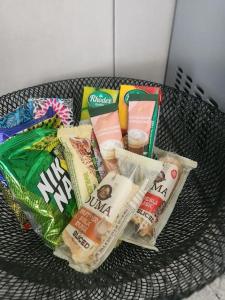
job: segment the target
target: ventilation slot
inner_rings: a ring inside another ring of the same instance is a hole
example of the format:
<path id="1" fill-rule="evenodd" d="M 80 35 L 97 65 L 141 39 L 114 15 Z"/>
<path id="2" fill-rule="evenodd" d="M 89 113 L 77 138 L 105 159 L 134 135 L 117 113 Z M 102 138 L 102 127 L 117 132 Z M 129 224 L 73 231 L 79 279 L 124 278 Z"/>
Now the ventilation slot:
<path id="1" fill-rule="evenodd" d="M 191 89 L 191 86 L 187 80 L 185 83 L 185 86 L 189 89 Z"/>
<path id="2" fill-rule="evenodd" d="M 178 67 L 178 71 L 181 73 L 183 73 L 183 69 L 180 67 Z"/>
<path id="3" fill-rule="evenodd" d="M 215 107 L 218 108 L 218 105 L 216 101 L 211 97 L 208 98 L 210 99 L 207 99 L 210 104 Z"/>
<path id="4" fill-rule="evenodd" d="M 202 99 L 202 97 L 198 92 L 194 92 L 194 95 Z"/>
<path id="5" fill-rule="evenodd" d="M 175 82 L 174 84 L 175 88 L 180 89 L 181 89 L 182 85 L 183 73 L 183 69 L 181 67 L 177 67 L 176 76 Z"/>
<path id="6" fill-rule="evenodd" d="M 176 82 L 179 86 L 181 83 L 181 81 L 177 78 L 176 77 Z"/>
<path id="7" fill-rule="evenodd" d="M 186 79 L 191 83 L 193 82 L 192 78 L 188 75 L 186 75 Z"/>
<path id="8" fill-rule="evenodd" d="M 177 85 L 179 84 L 174 83 L 176 84 L 174 85 L 176 89 L 180 89 L 181 88 Z"/>
<path id="9" fill-rule="evenodd" d="M 196 82 L 195 81 L 193 77 L 185 73 L 185 71 L 182 67 L 178 66 L 177 67 L 175 73 L 176 78 L 175 76 L 174 86 L 175 88 L 183 91 L 188 94 L 195 96 L 207 102 L 213 106 L 218 108 L 218 105 L 216 101 L 206 93 L 208 92 L 206 91 Z"/>
<path id="10" fill-rule="evenodd" d="M 200 94 L 204 95 L 204 91 L 203 88 L 198 85 L 196 85 L 196 88 Z"/>
<path id="11" fill-rule="evenodd" d="M 202 99 L 206 98 L 204 97 L 204 93 L 205 93 L 202 87 L 197 84 L 196 83 L 194 91 L 194 95 Z"/>
<path id="12" fill-rule="evenodd" d="M 177 77 L 177 78 L 182 79 L 182 75 L 178 72 L 176 73 Z"/>
<path id="13" fill-rule="evenodd" d="M 185 86 L 183 90 L 187 93 L 190 94 L 190 92 Z"/>

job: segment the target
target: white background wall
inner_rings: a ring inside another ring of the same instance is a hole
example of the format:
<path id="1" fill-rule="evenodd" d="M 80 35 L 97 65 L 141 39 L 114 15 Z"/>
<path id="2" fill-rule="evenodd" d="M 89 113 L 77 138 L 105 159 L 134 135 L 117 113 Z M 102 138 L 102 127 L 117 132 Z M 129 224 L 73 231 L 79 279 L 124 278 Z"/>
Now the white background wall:
<path id="1" fill-rule="evenodd" d="M 94 75 L 99 76 L 123 76 L 147 79 L 163 82 L 167 56 L 175 0 L 37 0 L 0 0 L 0 95 L 25 87 L 41 83 L 60 79 Z"/>
<path id="2" fill-rule="evenodd" d="M 167 60 L 171 29 L 173 19 L 175 0 L 116 0 L 115 19 L 115 46 L 116 68 L 116 75 L 119 75 L 161 82 L 163 82 Z"/>

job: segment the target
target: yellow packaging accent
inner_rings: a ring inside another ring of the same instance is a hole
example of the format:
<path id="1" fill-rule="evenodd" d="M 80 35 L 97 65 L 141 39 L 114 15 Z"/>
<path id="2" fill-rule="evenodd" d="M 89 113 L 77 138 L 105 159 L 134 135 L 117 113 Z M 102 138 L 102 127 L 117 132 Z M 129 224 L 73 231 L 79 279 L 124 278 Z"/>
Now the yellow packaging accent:
<path id="1" fill-rule="evenodd" d="M 118 90 L 99 88 L 85 86 L 83 92 L 82 104 L 81 115 L 81 123 L 90 123 L 90 117 L 88 109 L 89 106 L 94 107 L 98 107 L 108 105 L 106 104 L 116 103 L 118 98 L 119 91 Z"/>
<path id="2" fill-rule="evenodd" d="M 122 132 L 123 136 L 124 135 L 127 133 L 128 125 L 128 105 L 125 101 L 125 99 L 124 99 L 127 93 L 132 90 L 136 89 L 136 87 L 131 85 L 121 85 L 120 89 L 119 98 L 119 115 L 120 125 Z"/>

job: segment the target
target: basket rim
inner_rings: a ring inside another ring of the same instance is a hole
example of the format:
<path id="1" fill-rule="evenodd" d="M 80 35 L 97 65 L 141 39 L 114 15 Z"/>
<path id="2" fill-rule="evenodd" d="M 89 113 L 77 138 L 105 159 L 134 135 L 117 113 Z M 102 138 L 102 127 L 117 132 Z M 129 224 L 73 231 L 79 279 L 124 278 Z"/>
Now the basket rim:
<path id="1" fill-rule="evenodd" d="M 68 78 L 39 83 L 38 84 L 27 87 L 22 88 L 18 90 L 10 92 L 0 96 L 0 103 L 5 98 L 13 95 L 19 93 L 21 93 L 29 89 L 32 89 L 51 84 L 54 84 L 66 82 L 77 80 L 92 79 L 108 79 L 127 80 L 140 81 L 151 84 L 153 86 L 158 86 L 164 88 L 172 89 L 182 94 L 187 95 L 187 93 L 181 90 L 176 89 L 175 87 L 169 86 L 165 84 L 145 79 L 139 79 L 131 77 L 117 76 L 84 76 L 80 77 Z M 199 100 L 204 102 L 207 106 L 214 110 L 215 110 L 219 113 L 223 114 L 224 118 L 225 116 L 225 112 L 221 111 L 218 106 L 219 105 L 216 106 L 207 102 L 200 98 L 195 96 L 196 95 L 190 95 L 191 97 Z"/>
<path id="2" fill-rule="evenodd" d="M 221 203 L 224 203 L 224 191 L 221 191 L 221 196 L 218 202 L 219 205 L 216 205 L 213 210 L 211 210 L 208 218 L 204 224 L 204 228 L 200 227 L 193 237 L 187 239 L 185 243 L 185 248 L 178 246 L 171 248 L 171 255 L 170 259 L 165 260 L 161 260 L 162 264 L 158 264 L 157 267 L 153 268 L 152 272 L 146 273 L 148 271 L 142 271 L 144 276 L 150 275 L 154 272 L 158 272 L 161 268 L 161 267 L 166 268 L 175 260 L 179 260 L 182 255 L 188 252 L 191 247 L 196 247 L 196 244 L 202 236 L 203 239 L 209 229 L 211 234 L 210 226 L 216 225 L 220 230 L 225 232 L 225 228 L 219 221 L 217 215 L 221 208 Z M 16 91 L 5 94 L 0 97 L 0 105 L 4 105 L 3 100 L 12 97 L 12 101 L 14 101 L 13 97 L 22 94 L 30 89 L 34 89 L 40 87 L 44 87 L 50 85 L 55 85 L 68 82 L 72 83 L 81 80 L 95 79 L 98 80 L 124 80 L 139 81 L 146 85 L 159 86 L 165 89 L 175 90 L 178 96 L 182 97 L 183 94 L 185 94 L 187 98 L 187 93 L 181 91 L 169 86 L 158 83 L 152 81 L 132 78 L 123 77 L 101 76 L 92 76 L 88 77 L 77 77 L 70 79 L 65 79 L 48 82 L 21 89 Z M 194 96 L 190 95 L 191 98 L 196 98 L 200 101 L 204 102 L 210 109 L 225 121 L 225 113 L 218 108 L 211 105 L 205 101 Z M 117 287 L 122 284 L 126 284 L 129 282 L 137 280 L 141 278 L 141 274 L 137 279 L 130 275 L 127 280 L 122 279 L 122 280 L 115 281 L 113 286 Z M 18 277 L 18 272 L 14 271 L 13 264 L 2 258 L 0 258 L 0 265 L 12 265 L 12 275 Z M 92 280 L 96 285 L 94 288 L 109 288 L 99 280 L 98 282 L 99 276 L 96 276 L 97 279 Z M 26 270 L 26 264 L 20 265 L 23 266 L 25 271 L 23 276 L 23 271 L 21 277 L 25 279 L 25 276 L 30 272 L 34 272 L 36 269 L 36 267 L 31 268 L 32 271 Z M 200 289 L 210 281 L 208 281 L 197 288 L 196 290 Z M 46 284 L 44 280 L 39 283 L 44 284 L 51 286 L 52 284 L 47 283 Z M 117 267 L 118 270 L 123 270 L 125 273 L 124 267 Z M 79 284 L 77 283 L 74 288 L 77 288 L 81 284 L 79 281 Z M 221 267 L 221 274 L 225 271 L 225 267 L 223 267 L 223 271 Z M 99 274 L 104 276 L 104 272 L 108 272 L 104 270 L 105 271 Z M 172 256 L 173 252 L 176 252 L 176 256 Z M 193 176 L 197 175 L 194 169 Z M 93 289 L 93 287 L 88 286 L 88 289 Z M 41 275 L 44 271 L 39 270 Z M 160 257 L 166 253 L 162 252 Z M 7 268 L 7 271 L 10 275 L 11 273 L 8 272 L 9 268 Z M 17 263 L 15 267 L 21 264 Z M 49 272 L 50 276 L 52 272 L 47 270 Z M 192 291 L 187 295 L 194 293 Z M 37 283 L 34 279 L 32 282 Z M 219 274 L 216 276 L 215 274 L 214 280 Z M 133 267 L 138 266 L 138 263 Z M 66 289 L 70 288 L 67 285 Z M 190 257 L 190 253 L 188 253 L 189 258 Z M 53 284 L 54 288 L 56 286 Z"/>

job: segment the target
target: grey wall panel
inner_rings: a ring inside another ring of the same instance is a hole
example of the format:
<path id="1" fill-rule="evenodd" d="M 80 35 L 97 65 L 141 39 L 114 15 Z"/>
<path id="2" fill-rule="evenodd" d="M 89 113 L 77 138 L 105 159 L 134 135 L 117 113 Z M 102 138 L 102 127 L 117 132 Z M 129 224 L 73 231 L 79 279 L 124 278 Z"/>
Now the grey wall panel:
<path id="1" fill-rule="evenodd" d="M 178 0 L 175 16 L 174 28 L 171 45 L 168 67 L 166 81 L 168 85 L 174 86 L 177 68 L 179 66 L 184 70 L 181 85 L 185 86 L 186 74 L 190 76 L 193 80 L 191 87 L 192 94 L 196 91 L 196 84 L 200 85 L 204 92 L 203 97 L 205 99 L 212 97 L 217 101 L 221 109 L 225 111 L 225 31 L 225 0 Z"/>

